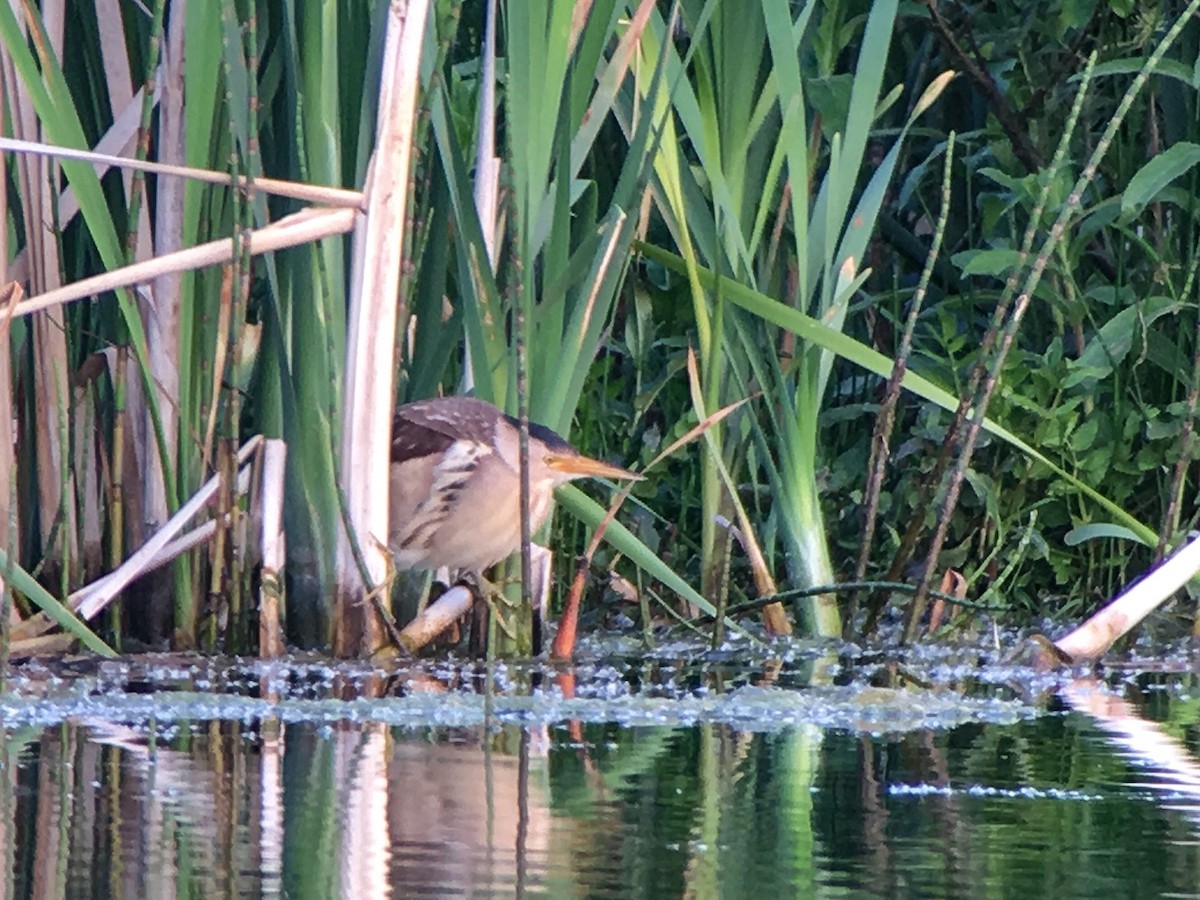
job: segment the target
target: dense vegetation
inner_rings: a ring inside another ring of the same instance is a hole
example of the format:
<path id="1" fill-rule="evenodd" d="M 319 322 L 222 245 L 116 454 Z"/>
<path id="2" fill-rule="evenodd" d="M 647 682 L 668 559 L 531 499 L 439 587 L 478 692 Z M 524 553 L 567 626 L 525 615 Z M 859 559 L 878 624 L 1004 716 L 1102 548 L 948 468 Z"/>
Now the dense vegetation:
<path id="1" fill-rule="evenodd" d="M 108 609 L 101 635 L 243 650 L 251 643 L 256 591 L 277 597 L 276 566 L 255 566 L 261 479 L 239 496 L 235 452 L 255 433 L 287 442 L 282 510 L 291 639 L 361 653 L 373 642 L 347 623 L 385 569 L 376 502 L 392 401 L 471 390 L 554 428 L 590 453 L 639 468 L 703 421 L 710 425 L 639 483 L 592 568 L 626 578 L 649 617 L 666 605 L 696 614 L 785 589 L 830 588 L 788 602 L 802 627 L 820 634 L 869 632 L 896 602 L 915 636 L 929 586 L 955 570 L 972 598 L 1014 620 L 1077 614 L 1116 590 L 1195 527 L 1193 427 L 1200 384 L 1196 199 L 1200 30 L 1194 2 L 1001 4 L 692 0 L 676 3 L 502 1 L 492 58 L 486 48 L 487 3 L 437 0 L 407 46 L 398 35 L 428 4 L 313 0 L 142 5 L 44 0 L 39 11 L 0 4 L 6 131 L 16 138 L 225 173 L 215 180 L 10 152 L 6 193 L 10 309 L 0 375 L 0 471 L 11 473 L 0 528 L 7 583 L 23 617 L 13 640 L 34 640 L 36 606 L 76 635 L 85 633 L 57 603 L 144 545 L 215 474 L 209 541 L 130 586 L 110 582 L 81 614 Z M 564 489 L 552 539 L 564 577 L 604 511 L 578 490 Z M 98 283 L 67 305 L 51 294 L 37 313 L 22 299 L 154 256 L 163 265 L 121 287 Z M 846 581 L 913 584 L 917 596 L 888 589 L 832 590 Z M 272 223 L 313 203 L 300 239 Z M 416 121 L 402 115 L 405 84 L 417 92 Z M 167 254 L 212 241 L 208 256 L 182 259 Z M 769 630 L 787 628 L 781 609 L 766 607 Z M 349 238 L 354 206 L 368 224 Z"/>

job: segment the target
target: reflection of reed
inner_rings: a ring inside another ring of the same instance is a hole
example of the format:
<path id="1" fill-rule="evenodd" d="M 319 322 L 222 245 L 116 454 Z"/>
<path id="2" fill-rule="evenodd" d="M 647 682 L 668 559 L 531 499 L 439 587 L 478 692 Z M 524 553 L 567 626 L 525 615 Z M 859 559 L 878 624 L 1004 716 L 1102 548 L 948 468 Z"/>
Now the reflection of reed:
<path id="1" fill-rule="evenodd" d="M 387 755 L 388 738 L 385 726 L 378 722 L 364 725 L 345 725 L 337 730 L 334 740 L 334 757 L 335 775 L 339 783 L 339 794 L 344 800 L 340 837 L 339 887 L 343 900 L 390 897 L 389 870 L 391 851 L 388 810 L 389 802 Z"/>
<path id="2" fill-rule="evenodd" d="M 32 897 L 37 898 L 51 898 L 63 896 L 65 889 L 65 865 L 62 856 L 66 849 L 62 840 L 64 825 L 69 824 L 73 805 L 69 788 L 64 790 L 58 782 L 57 774 L 63 769 L 63 756 L 70 752 L 55 735 L 43 743 L 42 752 L 46 764 L 38 769 L 38 795 L 46 801 L 38 805 L 35 829 L 36 841 L 33 862 Z M 66 737 L 68 748 L 71 742 L 71 731 L 67 730 Z"/>
<path id="3" fill-rule="evenodd" d="M 16 896 L 13 883 L 15 874 L 14 861 L 16 838 L 16 806 L 15 789 L 18 771 L 13 759 L 13 753 L 8 733 L 0 733 L 0 865 L 2 865 L 3 877 L 0 877 L 0 900 L 4 900 Z"/>
<path id="4" fill-rule="evenodd" d="M 446 896 L 468 894 L 481 889 L 516 893 L 529 887 L 529 874 L 544 871 L 552 834 L 547 785 L 539 778 L 528 778 L 526 753 L 516 757 L 487 753 L 478 747 L 403 742 L 395 745 L 388 768 L 389 819 L 394 857 L 392 880 L 398 896 Z"/>
<path id="5" fill-rule="evenodd" d="M 71 723 L 46 729 L 32 743 L 20 766 L 9 766 L 11 781 L 0 780 L 0 834 L 9 880 L 0 879 L 0 900 L 13 896 L 207 897 L 313 895 L 372 898 L 490 893 L 517 895 L 545 883 L 554 837 L 562 855 L 557 876 L 569 882 L 575 830 L 565 819 L 557 836 L 552 834 L 547 775 L 535 748 L 542 731 L 460 732 L 457 744 L 395 741 L 385 725 L 342 723 L 324 734 L 312 725 L 286 726 L 271 719 L 258 724 L 257 743 L 248 743 L 241 722 L 201 722 L 171 746 L 149 745 L 144 731 L 107 722 Z"/>
<path id="6" fill-rule="evenodd" d="M 279 722 L 271 720 L 261 724 L 263 746 L 257 770 L 250 766 L 240 723 L 212 721 L 199 726 L 187 752 L 149 744 L 142 732 L 108 722 L 89 722 L 80 754 L 84 766 L 42 765 L 63 782 L 59 789 L 78 797 L 70 824 L 75 868 L 84 870 L 99 858 L 111 861 L 101 872 L 107 880 L 107 895 L 116 897 L 235 896 L 246 891 L 268 897 L 282 897 L 283 841 L 282 743 Z M 48 731 L 42 742 L 43 761 L 54 732 Z M 102 786 L 94 801 L 90 792 L 93 784 Z"/>
<path id="7" fill-rule="evenodd" d="M 265 720 L 260 726 L 261 748 L 259 758 L 260 786 L 259 809 L 259 840 L 262 880 L 262 896 L 270 900 L 283 896 L 283 855 L 285 843 L 283 772 L 284 738 L 282 724 L 277 720 Z"/>
<path id="8" fill-rule="evenodd" d="M 857 749 L 858 779 L 858 799 L 861 806 L 861 824 L 864 855 L 863 865 L 868 884 L 877 891 L 892 881 L 892 868 L 894 864 L 890 842 L 888 838 L 889 810 L 884 800 L 886 788 L 886 767 L 877 765 L 876 738 L 864 733 L 859 737 Z"/>
<path id="9" fill-rule="evenodd" d="M 113 875 L 121 897 L 173 898 L 184 887 L 205 896 L 222 896 L 217 874 L 228 870 L 229 844 L 234 835 L 221 835 L 230 813 L 230 789 L 202 756 L 148 745 L 144 736 L 132 728 L 105 722 L 89 723 L 86 733 L 98 744 L 113 746 L 120 755 L 118 766 L 110 769 L 105 791 L 110 794 L 111 813 L 117 817 L 117 827 L 110 859 L 117 870 Z M 220 733 L 210 733 L 210 740 L 197 741 L 198 749 L 210 749 L 208 762 L 221 757 Z M 72 769 L 66 766 L 55 776 L 70 780 Z M 77 780 L 61 787 L 70 792 L 80 788 Z M 101 859 L 106 848 L 95 846 L 92 854 Z"/>
<path id="10" fill-rule="evenodd" d="M 1200 764 L 1184 744 L 1163 731 L 1161 725 L 1143 719 L 1134 707 L 1123 698 L 1110 693 L 1099 683 L 1091 679 L 1077 679 L 1063 689 L 1062 696 L 1074 709 L 1087 715 L 1116 743 L 1125 758 L 1138 765 L 1139 782 L 1152 789 L 1172 792 L 1187 798 L 1189 802 L 1171 802 L 1163 806 L 1185 813 L 1195 828 L 1200 827 Z"/>

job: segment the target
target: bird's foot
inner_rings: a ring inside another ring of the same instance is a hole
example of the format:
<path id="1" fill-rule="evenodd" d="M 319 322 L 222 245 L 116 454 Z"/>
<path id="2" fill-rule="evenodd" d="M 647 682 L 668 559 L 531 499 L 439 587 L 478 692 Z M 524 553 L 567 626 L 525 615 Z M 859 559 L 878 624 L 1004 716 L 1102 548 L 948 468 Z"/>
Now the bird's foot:
<path id="1" fill-rule="evenodd" d="M 404 645 L 401 641 L 401 632 L 394 618 L 391 614 L 388 601 L 391 597 L 397 576 L 397 571 L 394 558 L 390 550 L 381 542 L 375 539 L 376 543 L 383 552 L 385 561 L 385 575 L 383 581 L 368 593 L 363 602 L 371 604 L 379 616 L 390 639 L 397 648 L 403 649 Z"/>
<path id="2" fill-rule="evenodd" d="M 509 638 L 515 641 L 518 636 L 515 628 L 504 611 L 511 610 L 511 604 L 504 593 L 504 582 L 494 582 L 484 578 L 482 574 L 477 572 L 465 574 L 461 579 L 475 594 L 487 604 L 494 620 Z"/>

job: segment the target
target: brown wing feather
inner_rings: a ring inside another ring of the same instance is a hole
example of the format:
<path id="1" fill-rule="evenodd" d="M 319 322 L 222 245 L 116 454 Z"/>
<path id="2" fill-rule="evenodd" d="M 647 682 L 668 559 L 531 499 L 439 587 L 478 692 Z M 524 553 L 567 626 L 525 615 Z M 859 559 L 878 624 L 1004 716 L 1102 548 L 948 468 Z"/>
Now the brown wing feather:
<path id="1" fill-rule="evenodd" d="M 395 463 L 442 453 L 456 440 L 464 440 L 491 445 L 496 422 L 502 414 L 497 408 L 483 401 L 465 397 L 448 397 L 421 401 L 404 405 L 397 409 L 394 416 L 391 459 Z"/>

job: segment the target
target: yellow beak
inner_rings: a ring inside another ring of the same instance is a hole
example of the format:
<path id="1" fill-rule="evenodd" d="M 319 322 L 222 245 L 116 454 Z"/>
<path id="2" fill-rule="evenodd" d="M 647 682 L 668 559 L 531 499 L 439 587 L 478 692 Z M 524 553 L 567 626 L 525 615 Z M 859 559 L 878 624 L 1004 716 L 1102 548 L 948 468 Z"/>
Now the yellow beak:
<path id="1" fill-rule="evenodd" d="M 546 459 L 547 466 L 553 470 L 575 478 L 590 477 L 607 478 L 617 480 L 644 480 L 644 476 L 581 454 L 550 455 Z"/>

